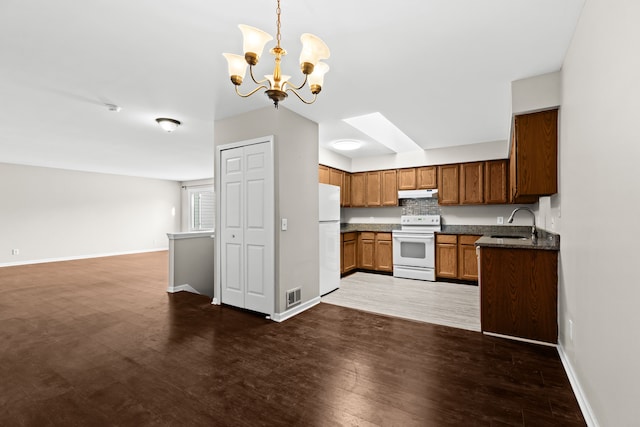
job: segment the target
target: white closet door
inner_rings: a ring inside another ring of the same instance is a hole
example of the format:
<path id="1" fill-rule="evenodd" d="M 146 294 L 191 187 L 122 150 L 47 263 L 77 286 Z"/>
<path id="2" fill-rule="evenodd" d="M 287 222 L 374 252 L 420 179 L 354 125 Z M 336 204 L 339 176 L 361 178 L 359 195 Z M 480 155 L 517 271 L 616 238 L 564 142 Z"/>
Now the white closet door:
<path id="1" fill-rule="evenodd" d="M 221 232 L 219 237 L 221 241 L 221 301 L 226 304 L 244 308 L 245 281 L 244 274 L 243 237 L 244 209 L 243 205 L 244 167 L 243 148 L 222 151 L 221 157 Z"/>
<path id="2" fill-rule="evenodd" d="M 221 300 L 224 303 L 268 314 L 274 313 L 275 284 L 274 229 L 274 197 L 273 164 L 268 143 L 259 143 L 222 151 L 221 156 L 221 240 Z"/>

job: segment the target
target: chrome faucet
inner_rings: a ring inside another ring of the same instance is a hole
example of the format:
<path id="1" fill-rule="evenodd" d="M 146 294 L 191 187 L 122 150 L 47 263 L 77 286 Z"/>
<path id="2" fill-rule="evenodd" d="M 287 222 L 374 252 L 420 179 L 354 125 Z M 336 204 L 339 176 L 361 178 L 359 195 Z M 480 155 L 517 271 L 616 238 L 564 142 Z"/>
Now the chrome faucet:
<path id="1" fill-rule="evenodd" d="M 531 231 L 531 235 L 532 241 L 536 242 L 537 236 L 537 232 L 535 220 L 535 215 L 533 211 L 529 208 L 527 207 L 519 207 L 515 209 L 514 209 L 507 221 L 508 223 L 512 223 L 513 222 L 515 213 L 519 211 L 519 210 L 523 210 L 527 211 L 531 214 L 533 221 L 532 229 Z"/>

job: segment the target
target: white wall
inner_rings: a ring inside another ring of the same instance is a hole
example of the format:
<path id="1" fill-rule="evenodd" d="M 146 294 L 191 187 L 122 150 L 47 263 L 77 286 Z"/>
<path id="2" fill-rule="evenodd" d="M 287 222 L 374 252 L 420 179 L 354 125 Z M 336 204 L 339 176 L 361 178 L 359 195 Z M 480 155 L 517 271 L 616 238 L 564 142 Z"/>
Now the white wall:
<path id="1" fill-rule="evenodd" d="M 328 166 L 345 171 L 351 171 L 351 158 L 346 157 L 333 151 L 326 149 L 322 147 L 319 147 L 319 164 Z"/>
<path id="2" fill-rule="evenodd" d="M 636 256 L 640 253 L 638 246 L 640 231 L 640 200 L 638 162 L 640 158 L 640 54 L 640 2 L 633 0 L 587 0 L 563 66 L 560 154 L 560 193 L 550 199 L 550 212 L 561 232 L 560 279 L 560 341 L 597 420 L 601 426 L 636 426 L 640 417 L 640 344 L 638 328 L 640 324 L 640 289 Z M 573 319 L 573 340 L 569 335 L 568 322 Z"/>
<path id="3" fill-rule="evenodd" d="M 559 106 L 561 103 L 561 72 L 555 72 L 514 81 L 511 86 L 512 92 L 512 114 L 524 113 Z"/>
<path id="4" fill-rule="evenodd" d="M 168 248 L 166 232 L 178 232 L 180 225 L 180 187 L 178 182 L 152 179 L 0 163 L 0 265 L 4 265 L 125 253 Z M 12 249 L 19 249 L 19 255 L 11 255 Z M 171 212 L 175 207 L 175 217 Z"/>
<path id="5" fill-rule="evenodd" d="M 390 155 L 356 158 L 352 159 L 351 172 L 409 167 L 478 161 L 508 158 L 508 141 L 504 140 L 474 144 L 434 149 L 423 150 L 409 153 L 401 153 Z M 330 164 L 327 166 L 334 166 Z"/>
<path id="6" fill-rule="evenodd" d="M 318 193 L 318 124 L 282 107 L 277 110 L 270 106 L 265 108 L 229 118 L 217 121 L 215 125 L 215 146 L 271 135 L 274 135 L 275 166 L 276 230 L 276 313 L 285 312 L 286 291 L 297 287 L 301 287 L 303 303 L 319 296 L 319 264 Z M 288 231 L 280 231 L 280 218 L 288 218 Z"/>

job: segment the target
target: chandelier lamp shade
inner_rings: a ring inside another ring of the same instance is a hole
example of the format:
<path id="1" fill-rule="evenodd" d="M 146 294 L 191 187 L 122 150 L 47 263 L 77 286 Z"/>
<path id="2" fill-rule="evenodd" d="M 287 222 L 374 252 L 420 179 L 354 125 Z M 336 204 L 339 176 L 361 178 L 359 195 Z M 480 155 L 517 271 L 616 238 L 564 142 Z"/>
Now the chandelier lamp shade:
<path id="1" fill-rule="evenodd" d="M 258 63 L 266 44 L 274 38 L 270 35 L 259 29 L 246 25 L 240 24 L 239 27 L 243 35 L 243 47 L 244 55 L 226 53 L 222 55 L 227 59 L 229 75 L 237 94 L 242 97 L 248 97 L 263 89 L 268 97 L 273 101 L 276 108 L 280 102 L 286 99 L 290 91 L 306 104 L 311 104 L 315 102 L 322 88 L 324 76 L 329 70 L 329 65 L 319 61 L 330 57 L 330 51 L 326 44 L 318 37 L 312 34 L 306 33 L 301 35 L 302 48 L 299 59 L 300 68 L 305 80 L 298 86 L 294 86 L 289 80 L 291 76 L 281 74 L 281 59 L 288 53 L 281 46 L 280 0 L 277 0 L 277 27 L 276 46 L 269 51 L 275 58 L 273 74 L 265 75 L 263 80 L 255 80 L 253 69 Z M 251 78 L 257 87 L 245 94 L 240 92 L 239 87 L 243 82 L 246 72 L 248 65 Z M 313 97 L 307 101 L 299 92 L 307 83 Z"/>

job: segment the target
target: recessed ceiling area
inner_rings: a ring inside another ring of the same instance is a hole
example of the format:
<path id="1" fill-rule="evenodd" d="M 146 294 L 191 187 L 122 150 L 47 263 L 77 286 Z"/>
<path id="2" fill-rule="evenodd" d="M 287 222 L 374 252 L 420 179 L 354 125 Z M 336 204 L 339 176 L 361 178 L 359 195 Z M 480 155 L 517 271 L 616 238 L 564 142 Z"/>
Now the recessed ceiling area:
<path id="1" fill-rule="evenodd" d="M 16 0 L 5 0 L 0 6 L 0 96 L 1 162 L 179 180 L 199 179 L 213 176 L 213 129 L 215 120 L 273 105 L 264 95 L 243 99 L 235 94 L 222 53 L 242 51 L 242 37 L 237 24 L 248 24 L 275 35 L 275 0 L 238 0 L 229 8 L 213 2 L 155 0 L 95 2 L 64 1 L 35 3 Z M 331 150 L 332 140 L 353 139 L 363 142 L 361 149 L 339 152 L 348 157 L 391 155 L 393 151 L 343 120 L 378 112 L 424 150 L 508 139 L 512 81 L 559 70 L 585 0 L 427 0 L 419 2 L 404 0 L 387 5 L 358 0 L 341 3 L 282 0 L 282 45 L 290 53 L 282 59 L 283 74 L 291 75 L 294 85 L 301 81 L 297 58 L 301 47 L 299 37 L 307 32 L 320 36 L 331 49 L 330 66 L 316 104 L 306 105 L 291 96 L 280 105 L 319 123 L 320 146 Z M 172 133 L 162 131 L 154 120 L 160 117 L 174 118 L 182 124 Z M 273 73 L 273 58 L 266 52 L 255 69 L 259 75 Z M 109 111 L 108 103 L 122 108 L 119 112 Z"/>

